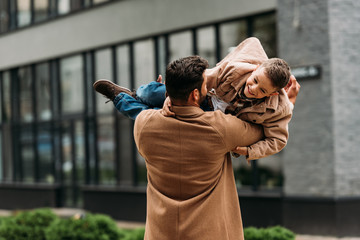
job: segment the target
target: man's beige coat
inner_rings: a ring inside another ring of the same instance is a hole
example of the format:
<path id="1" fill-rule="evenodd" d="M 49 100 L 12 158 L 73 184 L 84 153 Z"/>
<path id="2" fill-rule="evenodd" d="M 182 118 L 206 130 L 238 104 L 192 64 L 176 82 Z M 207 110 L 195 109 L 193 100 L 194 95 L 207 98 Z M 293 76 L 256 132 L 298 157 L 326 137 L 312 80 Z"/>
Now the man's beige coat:
<path id="1" fill-rule="evenodd" d="M 250 124 L 230 115 L 226 115 L 219 111 L 211 112 L 203 112 L 200 108 L 191 106 L 183 107 L 172 106 L 177 117 L 164 117 L 159 110 L 147 110 L 140 113 L 135 121 L 134 134 L 136 145 L 141 155 L 145 158 L 148 176 L 147 197 L 147 214 L 145 236 L 145 240 L 243 240 L 243 232 L 241 216 L 237 192 L 234 180 L 231 158 L 228 152 L 237 146 L 246 146 L 254 143 L 262 138 L 262 130 L 260 126 Z"/>

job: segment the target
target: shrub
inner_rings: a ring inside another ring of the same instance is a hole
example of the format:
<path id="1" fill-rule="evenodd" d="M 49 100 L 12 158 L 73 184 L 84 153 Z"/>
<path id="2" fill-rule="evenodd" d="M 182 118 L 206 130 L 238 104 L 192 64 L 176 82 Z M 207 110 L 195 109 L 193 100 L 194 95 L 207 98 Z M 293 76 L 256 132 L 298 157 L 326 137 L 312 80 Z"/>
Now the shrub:
<path id="1" fill-rule="evenodd" d="M 289 230 L 285 228 L 278 226 L 274 226 L 276 227 L 263 228 L 259 228 L 249 227 L 244 229 L 244 236 L 245 240 L 294 240 L 295 238 L 295 234 Z"/>
<path id="2" fill-rule="evenodd" d="M 105 215 L 99 214 L 86 214 L 85 217 L 77 219 L 73 218 L 65 219 L 58 219 L 51 224 L 46 230 L 46 240 L 62 240 L 64 239 L 69 240 L 117 240 L 121 239 L 126 235 L 117 228 L 116 222 L 109 217 Z"/>
<path id="3" fill-rule="evenodd" d="M 145 229 L 143 228 L 139 228 L 137 229 L 132 230 L 128 231 L 127 232 L 127 233 L 124 238 L 120 239 L 123 240 L 143 240 L 144 238 Z"/>
<path id="4" fill-rule="evenodd" d="M 3 240 L 45 240 L 45 235 L 44 230 L 58 217 L 48 209 L 38 209 L 36 210 L 19 212 L 16 216 L 12 217 L 2 218 L 0 226 L 0 239 Z"/>
<path id="5" fill-rule="evenodd" d="M 260 229 L 253 227 L 249 227 L 244 229 L 244 236 L 245 240 L 263 240 L 264 238 L 264 229 Z"/>

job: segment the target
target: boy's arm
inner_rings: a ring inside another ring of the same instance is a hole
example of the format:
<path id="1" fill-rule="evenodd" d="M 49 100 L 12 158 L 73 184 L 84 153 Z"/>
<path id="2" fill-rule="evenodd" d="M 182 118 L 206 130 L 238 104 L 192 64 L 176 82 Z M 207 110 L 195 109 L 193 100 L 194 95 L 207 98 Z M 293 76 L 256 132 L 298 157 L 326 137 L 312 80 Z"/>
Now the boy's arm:
<path id="1" fill-rule="evenodd" d="M 246 157 L 247 160 L 253 160 L 263 158 L 274 154 L 279 152 L 286 146 L 289 134 L 288 133 L 288 124 L 291 120 L 292 114 L 290 111 L 287 115 L 280 114 L 276 117 L 272 117 L 270 121 L 264 121 L 263 126 L 265 139 L 261 140 L 254 144 L 250 145 L 247 149 L 248 154 Z"/>
<path id="2" fill-rule="evenodd" d="M 261 44 L 261 43 L 258 39 L 254 37 L 250 37 L 241 42 L 235 49 L 228 54 L 225 58 L 220 61 L 217 65 L 221 65 L 227 62 L 230 62 L 235 60 L 238 61 L 247 62 L 253 64 L 260 64 L 268 59 L 267 55 Z"/>

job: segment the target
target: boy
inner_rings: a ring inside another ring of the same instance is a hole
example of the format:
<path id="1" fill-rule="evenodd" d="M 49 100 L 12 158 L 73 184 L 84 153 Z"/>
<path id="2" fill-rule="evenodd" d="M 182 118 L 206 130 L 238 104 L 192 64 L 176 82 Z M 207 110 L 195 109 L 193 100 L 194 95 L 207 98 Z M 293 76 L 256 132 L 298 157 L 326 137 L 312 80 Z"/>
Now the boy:
<path id="1" fill-rule="evenodd" d="M 290 68 L 284 60 L 275 58 L 269 60 L 258 39 L 254 38 L 249 38 L 238 45 L 238 47 L 214 67 L 205 71 L 208 80 L 206 88 L 210 90 L 208 100 L 202 105 L 203 110 L 220 110 L 226 113 L 230 113 L 243 120 L 263 125 L 264 131 L 264 139 L 248 147 L 239 147 L 233 151 L 241 155 L 245 155 L 248 161 L 265 157 L 276 153 L 280 151 L 285 147 L 288 137 L 288 124 L 291 119 L 292 115 L 293 106 L 283 88 L 286 86 L 290 78 Z M 113 101 L 117 109 L 125 115 L 134 119 L 143 110 L 151 108 L 161 108 L 165 98 L 165 89 L 162 83 L 155 82 L 142 86 L 137 90 L 136 94 L 127 89 L 116 85 L 106 80 L 100 80 L 94 83 L 95 90 L 101 93 Z M 167 102 L 163 107 L 166 111 Z M 296 82 L 292 75 L 292 82 Z"/>

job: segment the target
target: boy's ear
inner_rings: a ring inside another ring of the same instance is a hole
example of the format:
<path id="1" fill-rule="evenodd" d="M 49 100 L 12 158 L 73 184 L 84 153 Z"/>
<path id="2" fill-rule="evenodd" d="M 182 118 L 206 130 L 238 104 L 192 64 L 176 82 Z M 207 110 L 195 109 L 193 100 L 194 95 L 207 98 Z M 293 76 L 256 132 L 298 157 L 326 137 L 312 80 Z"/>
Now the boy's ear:
<path id="1" fill-rule="evenodd" d="M 254 71 L 258 69 L 260 65 L 258 64 L 257 64 L 254 70 Z"/>
<path id="2" fill-rule="evenodd" d="M 275 93 L 271 93 L 269 96 L 279 95 L 279 92 L 273 92 Z"/>

